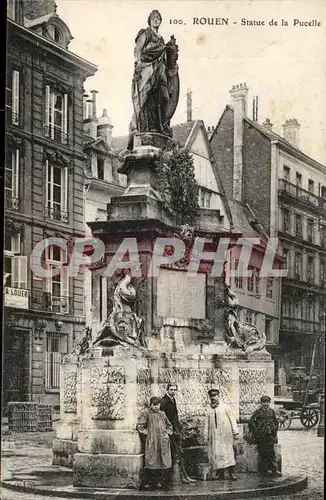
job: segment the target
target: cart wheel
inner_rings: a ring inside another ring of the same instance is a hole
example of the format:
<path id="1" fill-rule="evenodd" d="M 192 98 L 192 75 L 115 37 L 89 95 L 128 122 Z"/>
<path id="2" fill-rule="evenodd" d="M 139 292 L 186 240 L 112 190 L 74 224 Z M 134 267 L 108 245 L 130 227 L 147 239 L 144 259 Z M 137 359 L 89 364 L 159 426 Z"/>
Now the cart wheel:
<path id="1" fill-rule="evenodd" d="M 292 420 L 290 413 L 283 409 L 281 409 L 277 411 L 276 415 L 278 422 L 278 426 L 279 430 L 286 430 L 290 428 Z"/>
<path id="2" fill-rule="evenodd" d="M 300 416 L 300 420 L 303 426 L 307 428 L 312 428 L 317 425 L 319 419 L 319 415 L 316 409 L 312 408 L 307 408 L 303 409 Z"/>

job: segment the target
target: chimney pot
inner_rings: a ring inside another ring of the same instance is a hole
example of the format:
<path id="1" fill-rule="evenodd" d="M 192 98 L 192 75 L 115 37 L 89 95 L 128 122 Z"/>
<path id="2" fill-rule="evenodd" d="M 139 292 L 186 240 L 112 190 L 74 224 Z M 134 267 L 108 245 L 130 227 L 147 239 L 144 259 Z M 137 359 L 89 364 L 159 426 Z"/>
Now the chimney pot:
<path id="1" fill-rule="evenodd" d="M 296 118 L 290 118 L 292 119 L 287 119 L 283 125 L 283 137 L 289 142 L 293 145 L 297 147 L 299 146 L 299 136 L 300 124 Z"/>
<path id="2" fill-rule="evenodd" d="M 265 122 L 263 124 L 264 127 L 270 130 L 272 130 L 273 124 L 270 120 L 269 118 L 266 118 Z"/>

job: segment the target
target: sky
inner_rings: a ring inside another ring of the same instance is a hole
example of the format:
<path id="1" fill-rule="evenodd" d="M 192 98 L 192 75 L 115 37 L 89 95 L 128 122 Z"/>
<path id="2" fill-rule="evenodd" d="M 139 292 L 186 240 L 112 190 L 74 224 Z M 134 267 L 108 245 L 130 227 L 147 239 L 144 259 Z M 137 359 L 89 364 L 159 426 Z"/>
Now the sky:
<path id="1" fill-rule="evenodd" d="M 326 163 L 326 0 L 303 0 L 281 1 L 254 0 L 250 2 L 239 0 L 206 0 L 199 2 L 191 0 L 169 0 L 162 1 L 135 0 L 56 0 L 58 8 L 57 13 L 68 25 L 74 38 L 68 47 L 71 51 L 99 66 L 97 73 L 85 83 L 86 91 L 97 89 L 98 115 L 105 107 L 114 125 L 113 136 L 126 135 L 132 114 L 131 85 L 134 61 L 134 40 L 139 29 L 146 27 L 148 15 L 153 8 L 161 12 L 163 19 L 160 31 L 166 43 L 174 33 L 179 49 L 180 99 L 171 124 L 186 122 L 186 89 L 192 90 L 193 119 L 203 119 L 206 126 L 215 126 L 226 105 L 230 103 L 229 91 L 233 85 L 246 82 L 249 88 L 248 101 L 248 116 L 252 118 L 252 100 L 255 95 L 259 98 L 258 120 L 262 122 L 268 117 L 274 125 L 272 129 L 282 134 L 282 125 L 286 119 L 295 118 L 300 122 L 300 148 L 321 163 Z M 205 18 L 228 18 L 228 25 L 193 24 L 194 17 L 205 22 Z M 295 19 L 301 22 L 320 21 L 321 26 L 294 26 Z M 247 26 L 248 21 L 264 21 L 265 25 Z M 288 22 L 288 26 L 281 26 L 282 19 Z M 174 25 L 173 20 L 182 21 Z"/>

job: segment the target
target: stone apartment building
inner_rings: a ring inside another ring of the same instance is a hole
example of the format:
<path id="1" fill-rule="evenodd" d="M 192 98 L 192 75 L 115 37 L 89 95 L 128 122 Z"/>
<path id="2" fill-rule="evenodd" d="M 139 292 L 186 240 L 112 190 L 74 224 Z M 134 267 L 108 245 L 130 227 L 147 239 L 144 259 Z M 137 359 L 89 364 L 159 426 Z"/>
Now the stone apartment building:
<path id="1" fill-rule="evenodd" d="M 282 305 L 280 321 L 280 341 L 279 350 L 273 352 L 280 376 L 279 384 L 285 385 L 284 371 L 288 382 L 292 366 L 304 366 L 309 369 L 315 340 L 325 331 L 326 231 L 326 167 L 304 153 L 299 146 L 300 123 L 295 119 L 286 120 L 283 129 L 283 137 L 273 131 L 271 122 L 267 119 L 263 125 L 247 116 L 247 100 L 248 88 L 245 83 L 233 87 L 230 91 L 232 105 L 227 105 L 210 138 L 210 142 L 228 198 L 243 203 L 248 203 L 259 217 L 259 221 L 267 234 L 271 237 L 279 237 L 282 244 L 285 260 L 284 266 L 289 270 L 287 277 L 282 280 Z M 317 350 L 316 369 L 323 372 L 323 341 Z M 270 286 L 274 286 L 273 292 L 269 289 L 266 301 L 278 292 L 270 279 Z"/>
<path id="2" fill-rule="evenodd" d="M 83 88 L 86 78 L 95 74 L 97 67 L 69 51 L 68 47 L 72 36 L 67 25 L 57 15 L 54 0 L 9 0 L 7 27 L 8 41 L 6 99 L 5 227 L 4 252 L 4 322 L 3 407 L 9 401 L 41 401 L 56 405 L 59 401 L 59 369 L 62 355 L 71 349 L 74 337 L 81 329 L 85 321 L 83 298 L 83 277 L 69 278 L 62 272 L 44 281 L 33 274 L 30 267 L 30 256 L 35 245 L 46 237 L 57 236 L 71 243 L 73 236 L 84 234 L 84 203 L 83 196 L 85 155 L 83 151 Z M 43 260 L 51 269 L 60 268 L 67 262 L 67 250 L 54 245 L 44 252 Z"/>

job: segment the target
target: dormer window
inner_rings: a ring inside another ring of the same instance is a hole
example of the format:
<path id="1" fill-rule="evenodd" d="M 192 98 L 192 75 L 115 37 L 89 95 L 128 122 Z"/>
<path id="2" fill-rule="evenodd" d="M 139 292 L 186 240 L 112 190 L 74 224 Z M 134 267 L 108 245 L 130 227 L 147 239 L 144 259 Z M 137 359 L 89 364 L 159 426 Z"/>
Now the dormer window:
<path id="1" fill-rule="evenodd" d="M 49 35 L 55 42 L 59 44 L 62 43 L 63 38 L 62 33 L 57 27 L 53 25 L 49 25 L 47 29 Z"/>

